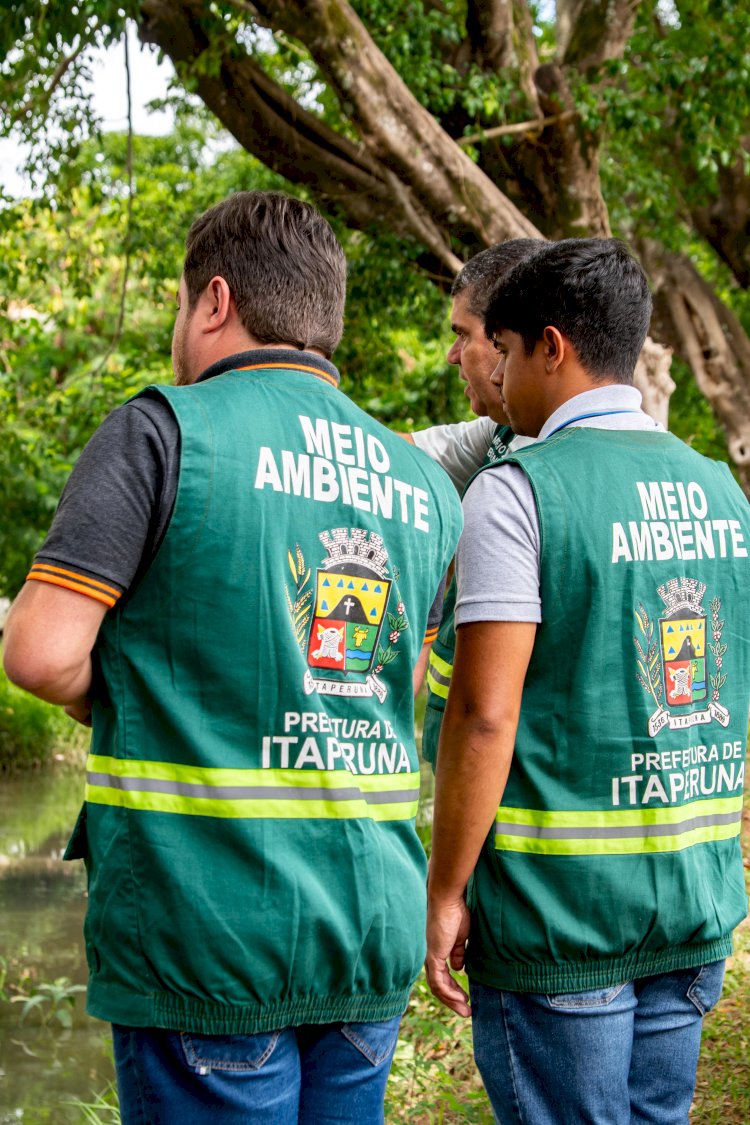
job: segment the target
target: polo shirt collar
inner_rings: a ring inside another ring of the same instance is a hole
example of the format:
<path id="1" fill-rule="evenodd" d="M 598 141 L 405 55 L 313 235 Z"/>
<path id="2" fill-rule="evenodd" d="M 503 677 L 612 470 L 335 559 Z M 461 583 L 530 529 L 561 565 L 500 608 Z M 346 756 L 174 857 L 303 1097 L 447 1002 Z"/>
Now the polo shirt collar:
<path id="1" fill-rule="evenodd" d="M 202 382 L 208 379 L 231 371 L 242 370 L 292 370 L 311 374 L 329 384 L 339 386 L 340 375 L 335 365 L 316 353 L 294 349 L 280 348 L 258 348 L 227 356 L 208 367 L 199 377 L 197 382 Z"/>

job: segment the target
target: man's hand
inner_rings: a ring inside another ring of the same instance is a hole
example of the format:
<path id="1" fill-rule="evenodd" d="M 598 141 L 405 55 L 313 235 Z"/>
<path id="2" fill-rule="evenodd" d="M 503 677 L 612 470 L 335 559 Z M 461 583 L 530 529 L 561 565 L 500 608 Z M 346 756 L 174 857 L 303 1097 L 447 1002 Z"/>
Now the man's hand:
<path id="1" fill-rule="evenodd" d="M 461 1016 L 466 1017 L 471 1015 L 467 994 L 450 974 L 447 963 L 455 970 L 462 970 L 464 963 L 465 947 L 470 927 L 470 917 L 465 900 L 462 898 L 444 903 L 428 902 L 427 925 L 427 954 L 425 965 L 428 983 L 432 992 L 441 1002 Z"/>

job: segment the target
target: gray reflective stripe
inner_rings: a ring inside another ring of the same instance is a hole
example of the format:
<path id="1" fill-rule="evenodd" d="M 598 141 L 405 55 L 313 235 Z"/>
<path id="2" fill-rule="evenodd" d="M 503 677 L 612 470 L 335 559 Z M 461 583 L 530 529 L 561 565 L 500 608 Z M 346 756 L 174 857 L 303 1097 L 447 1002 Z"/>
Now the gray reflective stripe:
<path id="1" fill-rule="evenodd" d="M 680 835 L 698 828 L 730 824 L 741 821 L 742 810 L 736 812 L 703 816 L 698 816 L 671 824 L 589 827 L 578 826 L 566 827 L 547 827 L 496 822 L 496 835 L 544 839 L 617 839 Z"/>
<path id="2" fill-rule="evenodd" d="M 429 672 L 435 681 L 447 687 L 450 687 L 452 677 L 443 675 L 442 673 L 438 672 L 434 664 L 430 661 L 429 668 Z"/>
<path id="3" fill-rule="evenodd" d="M 370 804 L 385 804 L 416 801 L 419 796 L 419 788 L 373 792 L 363 791 L 355 787 L 327 788 L 322 787 L 236 786 L 211 786 L 158 779 L 124 777 L 106 773 L 89 771 L 87 775 L 88 783 L 93 786 L 102 786 L 129 791 L 162 793 L 188 797 L 221 800 L 263 799 L 276 800 L 323 800 L 338 801 L 363 800 Z"/>

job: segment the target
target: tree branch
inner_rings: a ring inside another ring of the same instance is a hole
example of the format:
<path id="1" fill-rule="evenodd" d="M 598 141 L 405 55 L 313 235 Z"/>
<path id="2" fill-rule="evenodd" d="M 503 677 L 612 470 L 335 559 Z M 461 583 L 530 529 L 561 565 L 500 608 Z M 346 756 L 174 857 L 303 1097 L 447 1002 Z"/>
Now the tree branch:
<path id="1" fill-rule="evenodd" d="M 201 2 L 184 3 L 179 0 L 146 0 L 142 8 L 141 40 L 158 44 L 179 68 L 193 67 L 196 90 L 201 99 L 246 150 L 254 154 L 267 166 L 293 182 L 307 185 L 321 198 L 344 211 L 354 226 L 363 227 L 381 221 L 399 234 L 422 242 L 452 274 L 461 263 L 452 250 L 447 236 L 416 198 L 407 198 L 403 192 L 396 200 L 389 170 L 373 158 L 364 147 L 341 136 L 300 105 L 246 54 L 232 53 L 229 44 L 222 50 L 220 68 L 194 66 L 211 44 L 219 43 L 223 28 L 219 21 L 209 23 Z"/>
<path id="2" fill-rule="evenodd" d="M 729 455 L 739 468 L 741 481 L 746 492 L 750 495 L 750 340 L 736 317 L 700 276 L 686 256 L 673 253 L 650 240 L 640 246 L 642 259 L 654 284 L 655 315 L 662 336 L 666 337 L 691 368 L 701 393 L 705 396 L 726 433 Z"/>
<path id="3" fill-rule="evenodd" d="M 640 0 L 556 0 L 558 57 L 564 64 L 576 67 L 580 72 L 600 66 L 605 61 L 621 57 L 632 31 Z"/>
<path id="4" fill-rule="evenodd" d="M 745 170 L 745 160 L 742 153 L 732 166 L 719 168 L 717 180 L 717 190 L 713 197 L 705 193 L 702 203 L 691 203 L 690 216 L 696 230 L 710 245 L 731 270 L 740 286 L 747 289 L 750 285 L 750 179 Z M 742 147 L 746 152 L 750 151 L 750 138 L 744 137 Z M 686 169 L 686 178 L 693 175 L 693 169 Z"/>
<path id="5" fill-rule="evenodd" d="M 569 110 L 562 113 L 537 119 L 489 128 L 481 132 L 472 134 L 457 138 L 456 143 L 463 147 L 474 144 L 483 142 L 490 139 L 505 136 L 534 133 L 538 133 L 546 127 L 550 125 L 572 120 L 578 116 L 576 110 Z"/>
<path id="6" fill-rule="evenodd" d="M 14 116 L 19 120 L 31 113 L 37 105 L 39 112 L 45 112 L 56 89 L 60 84 L 66 73 L 84 51 L 90 44 L 85 40 L 81 40 L 70 54 L 61 58 L 53 74 L 49 84 L 40 96 L 33 94 L 23 102 Z"/>
<path id="7" fill-rule="evenodd" d="M 304 27 L 307 46 L 373 158 L 387 166 L 409 190 L 435 222 L 462 240 L 479 239 L 486 244 L 518 236 L 539 236 L 535 228 L 460 149 L 429 112 L 423 108 L 375 44 L 346 0 L 261 0 L 256 4 L 264 17 L 294 36 Z"/>
<path id="8" fill-rule="evenodd" d="M 509 67 L 514 62 L 513 34 L 513 10 L 511 0 L 468 0 L 466 26 L 474 58 L 481 67 L 495 70 Z"/>
<path id="9" fill-rule="evenodd" d="M 607 236 L 611 233 L 606 205 L 602 196 L 599 169 L 600 131 L 584 133 L 563 67 L 547 63 L 537 69 L 536 80 L 540 106 L 545 116 L 558 116 L 558 121 L 550 130 L 539 158 L 541 164 L 537 181 L 547 203 L 546 209 L 556 223 L 555 237 Z"/>

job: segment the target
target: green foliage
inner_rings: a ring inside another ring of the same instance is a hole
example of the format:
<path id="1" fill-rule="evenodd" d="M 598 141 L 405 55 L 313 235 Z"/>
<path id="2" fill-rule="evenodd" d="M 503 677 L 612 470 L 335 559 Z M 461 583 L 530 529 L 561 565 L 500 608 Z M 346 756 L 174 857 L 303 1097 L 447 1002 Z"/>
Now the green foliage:
<path id="1" fill-rule="evenodd" d="M 82 0 L 72 5 L 56 3 L 52 0 L 6 0 L 0 25 L 0 135 L 14 127 L 32 146 L 31 170 L 39 183 L 49 183 L 49 174 L 60 168 L 97 127 L 85 81 L 90 76 L 89 47 L 106 46 L 118 40 L 124 31 L 126 18 L 135 16 L 138 6 L 133 0 L 118 0 L 118 4 L 101 4 L 94 0 Z M 45 128 L 48 120 L 55 122 L 51 131 Z"/>
<path id="2" fill-rule="evenodd" d="M 389 1122 L 403 1122 L 409 1125 L 456 1122 L 488 1125 L 494 1120 L 491 1109 L 473 1060 L 470 1022 L 448 1011 L 431 995 L 425 976 L 421 974 L 412 993 L 403 1021 L 387 1089 L 385 1118 Z M 467 982 L 464 976 L 461 983 L 467 988 Z"/>
<path id="3" fill-rule="evenodd" d="M 25 1022 L 32 1014 L 36 1014 L 43 1026 L 69 1030 L 72 1026 L 72 1010 L 75 1006 L 76 995 L 86 991 L 86 986 L 74 984 L 66 977 L 61 977 L 51 982 L 44 982 L 34 985 L 29 994 L 21 990 L 10 998 L 10 1003 L 21 1003 L 20 1023 Z"/>
<path id="4" fill-rule="evenodd" d="M 111 1081 L 101 1093 L 94 1095 L 93 1101 L 85 1102 L 79 1099 L 75 1099 L 68 1103 L 80 1113 L 80 1121 L 93 1125 L 120 1125 L 121 1117 L 116 1086 Z"/>
<path id="5" fill-rule="evenodd" d="M 0 554 L 0 592 L 16 593 L 52 517 L 65 480 L 91 432 L 110 410 L 151 382 L 171 382 L 170 341 L 185 234 L 195 216 L 239 187 L 280 188 L 285 184 L 240 149 L 222 144 L 203 113 L 185 113 L 169 137 L 134 137 L 136 173 L 132 207 L 126 191 L 124 134 L 107 134 L 101 144 L 83 144 L 61 178 L 55 206 L 44 199 L 25 200 L 0 210 L 0 430 L 0 498 L 3 532 Z M 426 277 L 418 275 L 414 247 L 349 229 L 333 217 L 350 262 L 349 307 L 345 338 L 336 358 L 342 369 L 344 387 L 356 401 L 396 428 L 412 429 L 464 415 L 466 406 L 458 380 L 442 359 L 447 350 L 445 298 Z M 129 272 L 122 329 L 117 335 L 126 259 Z"/>
<path id="6" fill-rule="evenodd" d="M 194 80 L 184 74 L 168 100 L 177 113 L 171 136 L 132 138 L 133 194 L 129 195 L 128 144 L 124 134 L 99 134 L 89 116 L 83 87 L 89 48 L 117 41 L 138 5 L 83 2 L 71 7 L 33 0 L 13 0 L 0 32 L 0 129 L 19 128 L 44 151 L 37 165 L 43 196 L 0 208 L 0 499 L 3 515 L 0 592 L 16 592 L 52 516 L 62 485 L 87 438 L 108 411 L 150 381 L 170 381 L 169 343 L 185 233 L 194 217 L 230 191 L 247 187 L 288 188 L 288 184 L 234 146 L 189 93 Z M 585 129 L 602 135 L 602 183 L 614 230 L 627 238 L 648 234 L 688 254 L 750 329 L 750 295 L 739 293 L 711 251 L 688 232 L 689 206 L 714 192 L 720 172 L 738 153 L 750 114 L 746 93 L 750 51 L 750 14 L 741 0 L 647 0 L 622 59 L 606 65 L 602 75 L 568 75 Z M 330 216 L 350 261 L 346 333 L 337 356 L 345 389 L 358 403 L 395 429 L 412 429 L 469 416 L 460 384 L 444 359 L 449 343 L 446 293 L 424 269 L 423 248 L 383 230 L 350 231 L 338 213 Z M 422 104 L 455 135 L 529 117 L 515 68 L 481 70 L 464 51 L 466 8 L 462 0 L 423 5 L 419 0 L 356 0 L 356 8 L 368 31 Z M 198 64 L 207 73 L 216 69 L 222 44 L 249 51 L 293 97 L 351 139 L 358 135 L 303 43 L 253 24 L 239 5 L 217 4 L 211 9 L 222 25 Z M 726 448 L 711 412 L 686 369 L 676 362 L 671 427 L 702 451 L 726 459 Z M 530 5 L 540 59 L 552 59 L 556 38 L 549 5 Z M 500 146 L 474 145 L 474 159 L 501 161 L 503 145 L 512 161 L 518 140 L 506 137 Z M 680 159 L 664 158 L 664 140 L 679 136 Z M 312 192 L 294 185 L 295 194 L 312 199 Z"/>
<path id="7" fill-rule="evenodd" d="M 700 453 L 717 460 L 729 461 L 724 434 L 716 428 L 716 420 L 707 401 L 700 391 L 687 365 L 675 356 L 672 363 L 671 374 L 677 386 L 671 401 L 670 420 L 670 430 Z"/>
<path id="8" fill-rule="evenodd" d="M 659 238 L 676 250 L 684 250 L 687 231 L 684 220 L 689 206 L 703 205 L 716 194 L 719 174 L 743 155 L 742 138 L 746 135 L 750 110 L 747 93 L 750 82 L 750 11 L 744 0 L 680 0 L 667 21 L 663 11 L 671 7 L 654 0 L 640 6 L 636 28 L 623 58 L 608 65 L 606 82 L 586 94 L 583 82 L 576 88 L 577 99 L 591 107 L 592 124 L 606 124 L 605 158 L 602 167 L 602 182 L 614 225 L 630 233 Z"/>
<path id="9" fill-rule="evenodd" d="M 36 766 L 50 761 L 54 753 L 73 747 L 80 742 L 80 736 L 71 720 L 66 717 L 61 708 L 42 702 L 10 684 L 0 669 L 0 770 Z"/>

